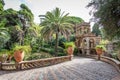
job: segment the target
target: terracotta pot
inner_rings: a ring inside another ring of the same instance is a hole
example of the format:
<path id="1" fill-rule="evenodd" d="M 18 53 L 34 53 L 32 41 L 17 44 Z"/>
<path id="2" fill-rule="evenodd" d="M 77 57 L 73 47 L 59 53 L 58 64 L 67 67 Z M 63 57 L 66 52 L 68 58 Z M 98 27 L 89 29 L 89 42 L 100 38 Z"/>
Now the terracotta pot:
<path id="1" fill-rule="evenodd" d="M 101 55 L 103 51 L 101 48 L 97 48 L 96 51 L 98 55 Z"/>
<path id="2" fill-rule="evenodd" d="M 100 60 L 100 57 L 103 51 L 101 48 L 97 48 L 96 51 L 98 56 L 98 60 Z"/>
<path id="3" fill-rule="evenodd" d="M 20 62 L 23 61 L 24 55 L 24 51 L 18 50 L 14 52 L 14 57 L 16 61 L 16 62 Z"/>
<path id="4" fill-rule="evenodd" d="M 73 47 L 68 47 L 67 51 L 68 55 L 73 55 L 74 50 Z"/>

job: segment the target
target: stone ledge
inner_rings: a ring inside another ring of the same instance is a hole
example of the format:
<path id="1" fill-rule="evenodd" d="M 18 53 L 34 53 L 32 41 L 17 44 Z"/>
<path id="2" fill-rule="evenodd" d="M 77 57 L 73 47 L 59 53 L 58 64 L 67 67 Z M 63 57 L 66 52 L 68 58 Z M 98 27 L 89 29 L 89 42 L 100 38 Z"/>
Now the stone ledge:
<path id="1" fill-rule="evenodd" d="M 105 56 L 101 56 L 100 60 L 108 63 L 114 66 L 118 71 L 119 73 L 120 71 L 120 62 L 112 58 L 107 57 Z M 97 59 L 98 59 L 98 56 L 96 55 L 90 55 L 86 57 Z"/>
<path id="2" fill-rule="evenodd" d="M 56 64 L 61 63 L 66 61 L 70 61 L 71 60 L 73 56 L 64 56 L 60 57 L 56 57 L 43 59 L 41 59 L 28 61 L 24 61 L 17 63 L 0 63 L 0 70 L 8 70 L 6 71 L 11 70 L 23 70 L 30 69 L 34 68 L 43 67 Z"/>

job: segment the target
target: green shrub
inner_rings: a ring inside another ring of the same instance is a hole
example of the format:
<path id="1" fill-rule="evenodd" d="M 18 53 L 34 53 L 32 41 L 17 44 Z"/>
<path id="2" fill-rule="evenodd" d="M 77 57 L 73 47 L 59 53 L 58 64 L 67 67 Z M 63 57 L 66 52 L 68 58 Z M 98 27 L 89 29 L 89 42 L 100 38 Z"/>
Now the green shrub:
<path id="1" fill-rule="evenodd" d="M 49 52 L 49 48 L 41 48 L 41 51 L 45 52 Z"/>
<path id="2" fill-rule="evenodd" d="M 64 44 L 66 41 L 67 40 L 63 37 L 62 36 L 59 40 L 59 46 L 63 48 L 64 48 Z"/>
<path id="3" fill-rule="evenodd" d="M 53 56 L 48 53 L 42 52 L 39 53 L 34 53 L 30 55 L 25 57 L 25 60 L 33 60 L 46 58 L 51 58 Z"/>
<path id="4" fill-rule="evenodd" d="M 44 43 L 43 47 L 44 46 L 46 48 L 48 48 L 52 46 L 49 44 Z"/>
<path id="5" fill-rule="evenodd" d="M 106 51 L 106 47 L 104 45 L 100 45 L 100 44 L 96 46 L 95 49 L 100 48 L 105 51 Z"/>
<path id="6" fill-rule="evenodd" d="M 71 47 L 75 48 L 75 46 L 74 42 L 65 42 L 64 45 L 66 50 L 69 46 L 73 46 Z"/>
<path id="7" fill-rule="evenodd" d="M 59 46 L 58 47 L 58 51 L 60 52 L 64 52 L 64 48 L 63 48 Z"/>
<path id="8" fill-rule="evenodd" d="M 44 52 L 50 53 L 52 55 L 56 54 L 55 53 L 55 52 L 54 48 L 41 48 L 41 51 Z"/>
<path id="9" fill-rule="evenodd" d="M 75 36 L 73 35 L 70 36 L 70 41 L 76 42 L 75 41 Z"/>
<path id="10" fill-rule="evenodd" d="M 31 53 L 31 47 L 28 45 L 23 46 L 17 45 L 16 45 L 13 50 L 16 51 L 17 50 L 21 50 L 25 51 L 26 55 L 27 54 Z"/>
<path id="11" fill-rule="evenodd" d="M 111 54 L 112 58 L 117 59 L 117 53 L 113 53 Z"/>
<path id="12" fill-rule="evenodd" d="M 5 49 L 1 49 L 0 51 L 0 55 L 2 55 L 7 54 L 8 50 Z"/>
<path id="13" fill-rule="evenodd" d="M 74 55 L 77 55 L 78 53 L 78 48 L 76 46 L 74 49 Z"/>
<path id="14" fill-rule="evenodd" d="M 66 56 L 68 54 L 64 53 L 60 53 L 59 51 L 58 56 Z"/>
<path id="15" fill-rule="evenodd" d="M 64 52 L 67 53 L 67 48 L 71 46 L 74 48 L 75 48 L 75 46 L 74 42 L 65 42 L 64 45 L 65 47 Z"/>
<path id="16" fill-rule="evenodd" d="M 54 55 L 55 54 L 55 50 L 54 49 L 50 49 L 48 53 L 51 53 L 49 54 Z"/>

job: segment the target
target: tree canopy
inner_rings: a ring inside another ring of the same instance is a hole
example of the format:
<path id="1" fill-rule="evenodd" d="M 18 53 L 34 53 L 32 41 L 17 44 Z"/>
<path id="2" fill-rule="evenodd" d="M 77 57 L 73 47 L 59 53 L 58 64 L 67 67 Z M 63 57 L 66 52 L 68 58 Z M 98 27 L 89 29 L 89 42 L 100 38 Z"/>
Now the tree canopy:
<path id="1" fill-rule="evenodd" d="M 105 30 L 107 35 L 111 37 L 112 38 L 118 37 L 119 39 L 120 35 L 119 36 L 120 32 L 120 0 L 91 0 L 91 1 L 88 5 L 87 7 L 92 7 L 93 9 L 91 11 L 92 15 L 93 13 L 94 19 L 93 20 L 100 24 Z"/>
<path id="2" fill-rule="evenodd" d="M 6 42 L 2 43 L 7 46 L 6 47 L 7 49 L 11 49 L 9 48 L 13 45 L 12 44 L 16 43 L 20 43 L 21 45 L 24 44 L 24 39 L 26 34 L 29 27 L 32 26 L 34 18 L 32 17 L 34 17 L 31 11 L 25 4 L 21 4 L 20 7 L 21 9 L 18 11 L 15 10 L 11 8 L 9 8 L 5 10 L 4 11 L 4 6 L 5 4 L 3 0 L 0 0 L 0 31 L 2 30 L 2 32 L 0 32 L 0 38 L 1 42 L 2 40 Z M 5 33 L 4 35 L 2 34 Z M 8 35 L 8 39 L 7 37 Z"/>
<path id="3" fill-rule="evenodd" d="M 4 8 L 3 8 L 5 4 L 3 0 L 0 0 L 0 14 L 3 12 Z"/>
<path id="4" fill-rule="evenodd" d="M 100 32 L 99 26 L 96 22 L 92 28 L 92 34 L 93 32 L 96 36 L 101 35 L 101 30 Z"/>
<path id="5" fill-rule="evenodd" d="M 74 24 L 78 24 L 82 22 L 84 22 L 84 20 L 82 18 L 74 16 L 68 16 L 68 18 L 70 22 L 70 23 Z"/>

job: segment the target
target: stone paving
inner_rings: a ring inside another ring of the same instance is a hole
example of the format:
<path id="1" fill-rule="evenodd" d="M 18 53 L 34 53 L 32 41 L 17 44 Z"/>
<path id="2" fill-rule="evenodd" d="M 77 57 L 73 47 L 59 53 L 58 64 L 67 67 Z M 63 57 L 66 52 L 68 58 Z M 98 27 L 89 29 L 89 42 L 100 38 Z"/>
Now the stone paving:
<path id="1" fill-rule="evenodd" d="M 109 64 L 99 61 L 97 61 L 93 59 L 88 58 L 84 58 L 78 57 L 80 58 L 76 58 L 71 61 L 66 62 L 51 66 L 40 68 L 33 69 L 21 71 L 0 71 L 0 80 L 111 80 L 115 79 L 116 80 L 120 80 L 120 78 L 115 78 L 118 76 L 120 76 L 119 72 L 117 72 L 117 71 L 114 67 Z"/>

